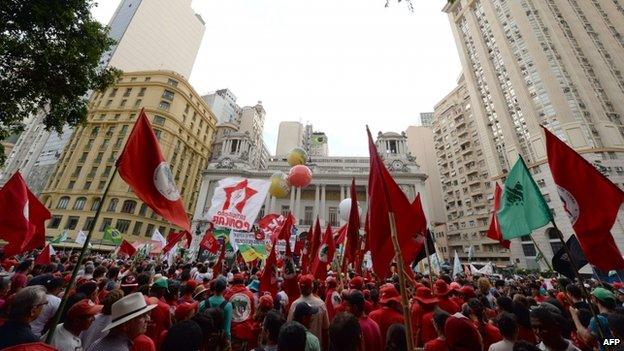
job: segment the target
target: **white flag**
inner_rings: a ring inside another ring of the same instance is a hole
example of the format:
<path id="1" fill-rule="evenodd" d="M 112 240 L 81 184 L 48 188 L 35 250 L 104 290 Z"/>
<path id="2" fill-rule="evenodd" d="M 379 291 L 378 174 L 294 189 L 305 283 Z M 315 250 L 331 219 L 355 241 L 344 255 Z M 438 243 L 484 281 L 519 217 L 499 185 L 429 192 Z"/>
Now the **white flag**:
<path id="1" fill-rule="evenodd" d="M 233 250 L 233 253 L 235 253 L 238 251 L 238 247 L 236 239 L 235 231 L 233 230 L 231 230 L 229 238 L 229 242 Z"/>
<path id="2" fill-rule="evenodd" d="M 176 255 L 178 250 L 178 243 L 176 243 L 166 254 L 166 259 L 167 261 L 169 266 L 171 266 Z"/>
<path id="3" fill-rule="evenodd" d="M 271 182 L 267 180 L 236 178 L 233 177 L 220 180 L 214 192 L 209 210 L 205 213 L 205 218 L 213 223 L 215 227 L 219 227 L 233 229 L 241 231 L 251 231 L 253 225 L 259 212 L 265 201 L 269 188 Z"/>
<path id="4" fill-rule="evenodd" d="M 56 255 L 56 252 L 51 244 L 47 244 L 49 245 L 49 252 L 51 256 L 54 255 Z"/>
<path id="5" fill-rule="evenodd" d="M 75 242 L 76 243 L 80 245 L 84 245 L 85 242 L 87 238 L 86 234 L 82 231 L 82 230 L 78 232 L 76 237 Z"/>
<path id="6" fill-rule="evenodd" d="M 167 241 L 159 231 L 157 228 L 154 228 L 152 236 L 151 235 L 151 240 L 159 242 L 161 244 L 161 248 L 164 248 L 166 245 Z"/>
<path id="7" fill-rule="evenodd" d="M 456 250 L 455 249 L 454 253 L 453 276 L 454 277 L 458 275 L 459 274 L 463 272 L 460 260 Z"/>

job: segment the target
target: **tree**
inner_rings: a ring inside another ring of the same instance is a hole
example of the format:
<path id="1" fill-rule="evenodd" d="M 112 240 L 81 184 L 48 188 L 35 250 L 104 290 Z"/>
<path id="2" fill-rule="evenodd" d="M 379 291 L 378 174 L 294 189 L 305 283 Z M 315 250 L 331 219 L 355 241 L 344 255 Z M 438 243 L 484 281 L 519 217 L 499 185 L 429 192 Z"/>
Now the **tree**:
<path id="1" fill-rule="evenodd" d="M 0 140 L 4 140 L 13 133 L 21 132 L 24 128 L 23 121 L 30 115 L 37 113 L 44 113 L 43 121 L 46 129 L 61 132 L 65 123 L 74 126 L 86 121 L 88 96 L 91 91 L 103 90 L 115 83 L 122 72 L 116 69 L 99 67 L 100 56 L 115 42 L 108 35 L 108 29 L 92 18 L 90 10 L 94 5 L 93 0 L 4 0 L 0 9 Z M 4 162 L 4 151 L 0 144 L 0 164 Z"/>

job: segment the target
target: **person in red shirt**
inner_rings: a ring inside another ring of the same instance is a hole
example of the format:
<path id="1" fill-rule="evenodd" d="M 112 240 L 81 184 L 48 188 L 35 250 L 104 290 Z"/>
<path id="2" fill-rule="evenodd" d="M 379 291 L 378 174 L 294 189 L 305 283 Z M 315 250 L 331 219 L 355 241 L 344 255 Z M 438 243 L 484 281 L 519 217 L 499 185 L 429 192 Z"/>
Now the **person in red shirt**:
<path id="1" fill-rule="evenodd" d="M 463 298 L 461 292 L 460 294 L 460 289 L 462 288 L 460 284 L 456 282 L 452 282 L 449 286 L 451 291 L 449 294 L 449 299 L 455 303 L 456 305 L 461 307 L 465 301 Z"/>
<path id="2" fill-rule="evenodd" d="M 447 351 L 449 350 L 444 332 L 444 328 L 446 321 L 450 316 L 449 314 L 442 310 L 438 309 L 433 316 L 433 325 L 437 333 L 438 337 L 425 343 L 424 348 L 425 351 Z"/>
<path id="3" fill-rule="evenodd" d="M 247 344 L 255 344 L 253 329 L 253 319 L 255 312 L 254 294 L 246 287 L 243 274 L 239 273 L 234 275 L 231 288 L 224 294 L 224 298 L 232 304 L 232 322 L 231 326 L 232 346 L 233 350 L 247 350 Z"/>
<path id="4" fill-rule="evenodd" d="M 380 351 L 384 350 L 384 343 L 380 329 L 380 326 L 372 319 L 364 313 L 365 303 L 364 297 L 361 291 L 357 290 L 353 290 L 347 295 L 346 299 L 348 312 L 354 315 L 358 320 L 362 335 L 362 351 Z"/>
<path id="5" fill-rule="evenodd" d="M 28 279 L 27 274 L 32 268 L 33 264 L 32 260 L 29 259 L 22 262 L 16 266 L 15 270 L 15 274 L 10 278 L 11 284 L 10 290 L 7 296 L 9 296 L 16 293 L 27 285 Z"/>
<path id="6" fill-rule="evenodd" d="M 429 288 L 423 286 L 416 289 L 416 295 L 412 301 L 411 312 L 413 336 L 415 335 L 417 345 L 420 346 L 433 339 L 437 338 L 437 333 L 433 324 L 433 314 L 438 302 L 438 298 L 434 296 Z"/>
<path id="7" fill-rule="evenodd" d="M 349 282 L 349 288 L 358 290 L 363 293 L 364 289 L 365 289 L 365 281 L 363 277 L 359 276 L 354 276 Z M 374 308 L 372 302 L 365 299 L 365 312 L 369 313 L 368 312 L 373 310 Z"/>
<path id="8" fill-rule="evenodd" d="M 394 285 L 390 283 L 386 283 L 380 287 L 380 297 L 379 302 L 382 308 L 372 311 L 368 316 L 378 324 L 381 332 L 382 340 L 382 344 L 385 345 L 385 340 L 388 328 L 393 324 L 397 323 L 404 324 L 404 317 L 400 311 L 401 309 L 401 299 L 399 294 Z"/>
<path id="9" fill-rule="evenodd" d="M 468 314 L 480 333 L 483 344 L 483 350 L 487 351 L 492 344 L 502 340 L 503 338 L 498 328 L 488 322 L 485 312 L 485 308 L 481 302 L 477 299 L 470 299 L 467 304 L 467 311 L 463 314 Z"/>
<path id="10" fill-rule="evenodd" d="M 332 321 L 336 313 L 336 308 L 340 305 L 342 300 L 339 293 L 336 291 L 337 283 L 334 277 L 328 277 L 326 281 L 326 285 L 325 302 L 327 309 L 329 320 Z"/>
<path id="11" fill-rule="evenodd" d="M 153 340 L 155 345 L 160 345 L 162 332 L 169 329 L 172 325 L 170 307 L 165 301 L 164 296 L 168 288 L 168 280 L 163 277 L 155 281 L 152 285 L 150 290 L 152 295 L 149 299 L 149 304 L 155 304 L 158 306 L 152 310 L 150 317 L 151 317 L 145 334 Z"/>
<path id="12" fill-rule="evenodd" d="M 459 312 L 462 306 L 459 306 L 454 302 L 450 300 L 448 295 L 451 291 L 449 287 L 445 281 L 439 278 L 435 283 L 433 287 L 434 294 L 438 297 L 438 307 L 450 314 L 453 314 Z"/>
<path id="13" fill-rule="evenodd" d="M 195 289 L 198 283 L 194 280 L 188 280 L 183 286 L 182 292 L 182 296 L 178 299 L 177 304 L 187 303 L 191 304 L 195 301 L 193 297 Z"/>
<path id="14" fill-rule="evenodd" d="M 483 351 L 483 346 L 480 334 L 472 321 L 460 313 L 457 313 L 448 317 L 445 323 L 444 332 L 449 350 L 458 351 Z"/>

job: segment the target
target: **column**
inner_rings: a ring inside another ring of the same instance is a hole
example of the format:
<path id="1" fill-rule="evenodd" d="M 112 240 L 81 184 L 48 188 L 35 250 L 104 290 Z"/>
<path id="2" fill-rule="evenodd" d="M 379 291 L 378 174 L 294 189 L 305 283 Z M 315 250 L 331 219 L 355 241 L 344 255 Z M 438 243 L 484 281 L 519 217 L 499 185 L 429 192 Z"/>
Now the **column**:
<path id="1" fill-rule="evenodd" d="M 300 209 L 301 205 L 301 195 L 302 189 L 300 188 L 296 188 L 295 203 L 294 215 L 295 215 L 297 222 L 294 224 L 297 225 L 302 222 L 301 221 L 301 213 Z"/>
<path id="2" fill-rule="evenodd" d="M 326 215 L 326 185 L 322 185 L 321 188 L 321 202 L 319 212 L 320 221 L 322 226 L 325 226 L 326 222 L 325 223 Z"/>
<path id="3" fill-rule="evenodd" d="M 315 185 L 315 192 L 314 207 L 312 220 L 313 222 L 315 221 L 317 216 L 319 216 L 320 195 L 320 185 L 316 184 L 318 185 Z"/>
<path id="4" fill-rule="evenodd" d="M 297 189 L 293 186 L 291 186 L 290 195 L 290 197 L 289 210 L 294 213 L 295 198 L 295 194 Z"/>
<path id="5" fill-rule="evenodd" d="M 276 198 L 273 196 L 271 196 L 270 205 L 270 213 L 275 213 L 276 202 Z"/>
<path id="6" fill-rule="evenodd" d="M 267 195 L 265 199 L 264 207 L 264 211 L 265 215 L 270 213 L 270 206 L 271 196 L 268 192 Z"/>
<path id="7" fill-rule="evenodd" d="M 345 198 L 345 188 L 342 184 L 340 187 L 340 201 L 344 200 Z"/>

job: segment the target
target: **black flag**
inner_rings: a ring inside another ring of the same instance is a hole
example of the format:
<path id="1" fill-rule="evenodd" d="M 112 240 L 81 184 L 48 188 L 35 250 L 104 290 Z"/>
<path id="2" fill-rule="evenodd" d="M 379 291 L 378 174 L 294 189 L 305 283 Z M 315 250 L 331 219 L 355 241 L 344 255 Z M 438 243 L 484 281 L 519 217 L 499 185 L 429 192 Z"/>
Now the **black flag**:
<path id="1" fill-rule="evenodd" d="M 427 248 L 429 252 L 429 255 L 436 253 L 434 242 L 431 232 L 427 228 L 427 239 L 426 237 L 427 244 Z M 426 253 L 424 245 L 420 252 L 417 256 L 414 261 L 414 264 L 416 264 L 421 261 L 421 260 L 426 258 Z"/>
<path id="2" fill-rule="evenodd" d="M 565 247 L 561 247 L 554 255 L 552 259 L 552 265 L 554 270 L 571 279 L 575 279 L 575 272 L 566 252 Z M 575 235 L 573 235 L 567 240 L 566 244 L 569 249 L 574 261 L 579 269 L 587 264 L 588 262 Z"/>

